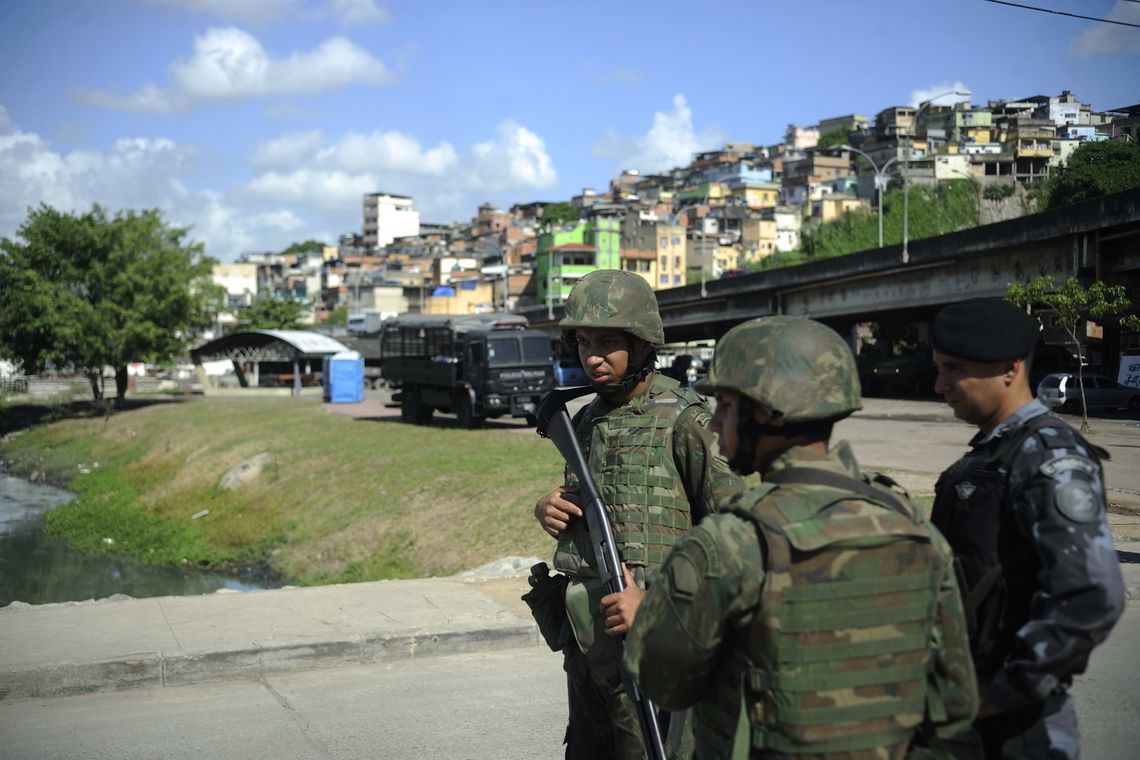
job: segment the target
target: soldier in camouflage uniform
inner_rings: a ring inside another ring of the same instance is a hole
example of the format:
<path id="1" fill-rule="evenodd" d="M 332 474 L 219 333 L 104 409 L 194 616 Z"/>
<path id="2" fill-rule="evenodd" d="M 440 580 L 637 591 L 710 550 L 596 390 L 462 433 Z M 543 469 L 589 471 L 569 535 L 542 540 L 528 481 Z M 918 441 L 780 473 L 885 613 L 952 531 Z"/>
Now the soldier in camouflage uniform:
<path id="1" fill-rule="evenodd" d="M 932 323 L 932 342 L 939 373 L 935 386 L 961 419 L 979 427 L 969 452 L 940 477 L 932 518 L 953 546 L 969 624 L 971 643 L 982 702 L 974 730 L 953 747 L 957 757 L 1016 758 L 1077 758 L 1080 746 L 1075 711 L 1066 691 L 1074 675 L 1084 672 L 1091 650 L 1105 639 L 1123 610 L 1123 582 L 1106 519 L 1103 473 L 1099 459 L 1108 456 L 1034 400 L 1027 381 L 1028 362 L 1039 335 L 1038 321 L 1010 304 L 993 298 L 968 301 L 944 308 Z"/>
<path id="2" fill-rule="evenodd" d="M 742 485 L 714 450 L 707 404 L 699 395 L 655 371 L 655 350 L 665 339 L 654 293 L 640 276 L 623 271 L 598 269 L 582 278 L 569 294 L 561 326 L 564 338 L 575 342 L 584 369 L 598 395 L 573 418 L 576 433 L 610 517 L 630 586 L 621 594 L 606 595 L 595 570 L 582 510 L 575 502 L 576 482 L 567 468 L 564 484 L 537 502 L 534 514 L 547 533 L 558 540 L 553 566 L 569 578 L 565 599 L 570 628 L 563 641 L 570 715 L 566 738 L 566 758 L 642 758 L 645 752 L 635 708 L 622 689 L 614 637 L 628 630 L 644 589 L 676 538 Z M 683 733 L 674 719 L 668 742 L 679 747 Z"/>
<path id="3" fill-rule="evenodd" d="M 717 405 L 712 421 L 721 449 L 738 475 L 759 471 L 763 484 L 734 496 L 677 542 L 641 606 L 624 650 L 626 665 L 649 697 L 670 710 L 693 706 L 697 757 L 902 758 L 917 734 L 931 743 L 969 727 L 977 700 L 962 610 L 948 545 L 891 480 L 861 472 L 846 441 L 829 447 L 832 425 L 861 407 L 854 356 L 831 329 L 802 317 L 768 317 L 737 325 L 720 340 L 700 393 L 715 393 Z"/>

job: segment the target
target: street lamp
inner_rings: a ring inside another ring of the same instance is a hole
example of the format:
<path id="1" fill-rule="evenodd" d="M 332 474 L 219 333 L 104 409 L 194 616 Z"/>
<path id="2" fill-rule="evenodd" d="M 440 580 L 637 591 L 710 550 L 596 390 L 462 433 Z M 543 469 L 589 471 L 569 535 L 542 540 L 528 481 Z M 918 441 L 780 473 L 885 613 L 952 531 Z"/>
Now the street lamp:
<path id="1" fill-rule="evenodd" d="M 882 248 L 884 243 L 883 230 L 883 181 L 887 168 L 899 159 L 897 155 L 887 160 L 881 168 L 877 166 L 874 160 L 866 153 L 847 144 L 841 144 L 838 148 L 856 153 L 864 157 L 871 165 L 875 174 L 875 183 L 877 191 L 878 207 L 878 247 Z"/>
<path id="2" fill-rule="evenodd" d="M 705 222 L 703 217 L 701 223 L 701 286 L 700 295 L 702 299 L 707 297 L 706 280 L 706 262 L 707 260 Z"/>
<path id="3" fill-rule="evenodd" d="M 907 264 L 909 260 L 908 240 L 909 234 L 908 224 L 909 220 L 909 165 L 912 147 L 912 140 L 910 130 L 907 134 L 907 145 L 904 158 L 903 181 L 904 198 L 903 223 L 903 240 L 902 263 Z M 971 93 L 967 91 L 948 91 L 936 95 L 921 103 L 915 113 L 912 129 L 916 132 L 921 113 L 938 99 L 950 95 L 970 97 Z"/>

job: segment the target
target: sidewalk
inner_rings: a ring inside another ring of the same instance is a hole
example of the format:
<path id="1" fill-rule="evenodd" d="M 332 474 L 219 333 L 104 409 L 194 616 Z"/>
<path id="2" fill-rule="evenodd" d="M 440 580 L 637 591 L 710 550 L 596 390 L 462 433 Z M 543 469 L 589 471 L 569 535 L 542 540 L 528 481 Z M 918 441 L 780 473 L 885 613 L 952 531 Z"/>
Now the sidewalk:
<path id="1" fill-rule="evenodd" d="M 538 645 L 538 632 L 521 597 L 527 586 L 525 577 L 501 578 L 448 578 L 378 582 L 247 592 L 221 592 L 199 596 L 146 598 L 112 597 L 106 600 L 33 606 L 16 603 L 0 609 L 0 700 L 56 696 L 124 688 L 164 686 L 226 678 L 256 678 L 267 672 L 512 647 Z"/>
<path id="2" fill-rule="evenodd" d="M 538 632 L 520 596 L 527 590 L 525 577 L 449 578 L 379 582 L 247 592 L 221 592 L 193 597 L 113 598 L 99 601 L 32 606 L 16 603 L 0 610 L 0 701 L 58 696 L 126 688 L 167 686 L 222 679 L 256 679 L 270 672 L 539 645 Z M 1140 599 L 1140 541 L 1119 544 L 1129 600 Z"/>

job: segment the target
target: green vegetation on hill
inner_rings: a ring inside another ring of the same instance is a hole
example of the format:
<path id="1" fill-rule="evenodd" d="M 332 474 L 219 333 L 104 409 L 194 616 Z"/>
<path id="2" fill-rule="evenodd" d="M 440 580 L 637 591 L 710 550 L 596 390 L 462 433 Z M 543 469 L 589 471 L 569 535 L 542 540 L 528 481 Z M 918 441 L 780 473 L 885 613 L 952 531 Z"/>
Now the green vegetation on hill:
<path id="1" fill-rule="evenodd" d="M 941 182 L 934 187 L 912 186 L 909 195 L 909 239 L 913 240 L 945 234 L 977 225 L 980 187 L 976 181 L 964 179 Z M 754 270 L 761 271 L 799 264 L 818 258 L 826 258 L 876 248 L 878 244 L 878 211 L 848 212 L 839 219 L 826 224 L 805 224 L 801 237 L 801 249 L 773 255 L 752 266 Z M 902 240 L 904 202 L 902 188 L 896 188 L 884 193 L 884 245 L 900 244 Z"/>
<path id="2" fill-rule="evenodd" d="M 48 528 L 82 551 L 126 554 L 150 563 L 218 567 L 264 560 L 291 583 L 312 584 L 450 574 L 509 555 L 546 556 L 554 545 L 533 519 L 533 503 L 560 481 L 562 466 L 554 447 L 527 428 L 469 430 L 443 426 L 417 427 L 390 420 L 357 420 L 327 411 L 314 400 L 272 399 L 202 400 L 161 404 L 94 419 L 69 419 L 31 429 L 8 440 L 4 453 L 19 474 L 39 469 L 78 494 L 78 499 L 49 513 Z M 236 465 L 264 451 L 276 458 L 255 480 L 231 492 L 218 489 L 220 478 Z"/>

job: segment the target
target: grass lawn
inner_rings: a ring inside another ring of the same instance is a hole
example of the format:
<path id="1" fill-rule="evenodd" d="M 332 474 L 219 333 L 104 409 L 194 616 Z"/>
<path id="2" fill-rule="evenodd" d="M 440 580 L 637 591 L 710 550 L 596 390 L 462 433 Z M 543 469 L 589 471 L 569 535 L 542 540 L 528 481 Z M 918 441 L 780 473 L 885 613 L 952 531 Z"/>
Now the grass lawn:
<path id="1" fill-rule="evenodd" d="M 359 420 L 328 412 L 314 399 L 208 399 L 154 404 L 105 417 L 67 419 L 33 427 L 7 439 L 4 452 L 16 474 L 39 470 L 80 497 L 48 514 L 48 527 L 82 550 L 124 553 L 152 563 L 218 566 L 265 560 L 291 583 L 312 584 L 452 574 L 508 555 L 549 556 L 554 544 L 533 519 L 533 503 L 560 482 L 563 465 L 553 445 L 529 431 L 410 426 L 394 420 Z M 275 457 L 258 478 L 231 492 L 217 488 L 222 475 L 241 462 L 263 452 Z"/>

